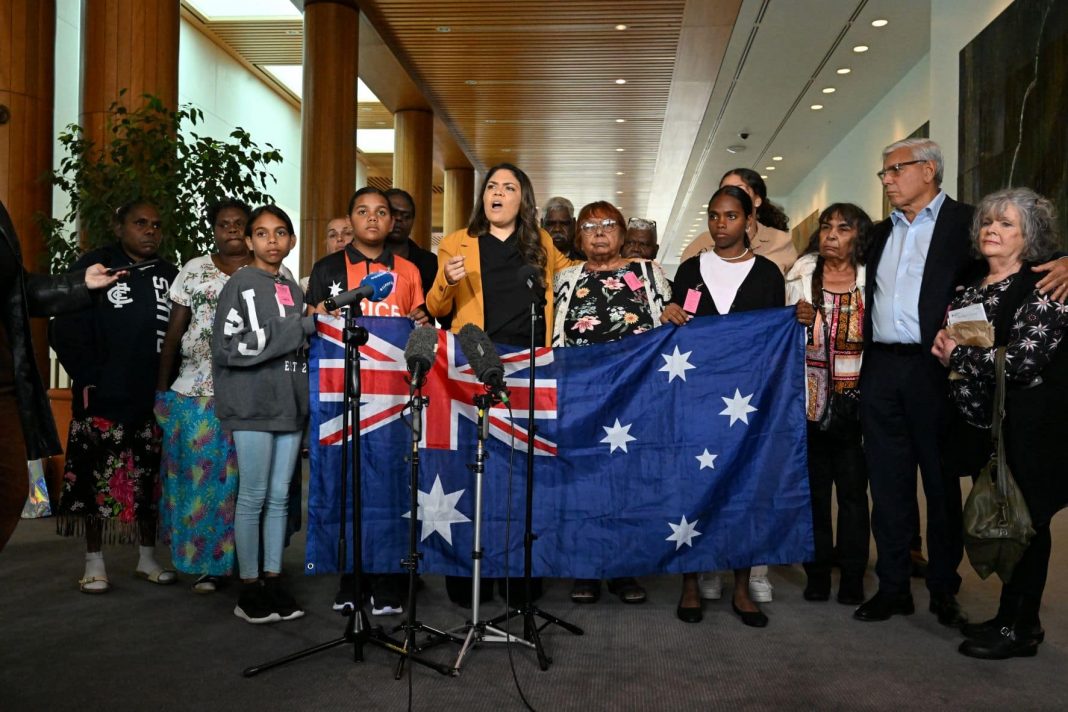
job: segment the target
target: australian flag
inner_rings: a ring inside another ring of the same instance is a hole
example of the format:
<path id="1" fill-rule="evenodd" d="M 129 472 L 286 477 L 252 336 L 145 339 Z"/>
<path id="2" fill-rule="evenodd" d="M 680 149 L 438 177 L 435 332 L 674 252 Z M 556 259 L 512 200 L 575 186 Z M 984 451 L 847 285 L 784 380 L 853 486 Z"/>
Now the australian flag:
<path id="1" fill-rule="evenodd" d="M 608 344 L 536 350 L 533 393 L 529 381 L 529 351 L 500 346 L 511 402 L 489 408 L 482 514 L 483 575 L 522 574 L 527 447 L 534 449 L 533 572 L 538 576 L 595 578 L 738 568 L 759 564 L 796 563 L 813 558 L 810 494 L 807 480 L 803 331 L 790 307 L 694 320 L 683 327 L 666 326 Z M 475 395 L 484 392 L 451 333 L 439 332 L 436 358 L 422 392 L 430 400 L 423 412 L 417 517 L 421 571 L 468 576 L 471 568 L 475 490 L 474 464 L 477 439 Z M 404 348 L 412 328 L 405 318 L 361 318 L 371 337 L 360 349 L 360 413 L 364 570 L 397 573 L 408 546 L 411 432 Z M 340 320 L 321 318 L 311 348 L 312 448 L 306 567 L 309 573 L 336 573 L 340 510 L 343 362 Z M 534 404 L 534 429 L 527 419 L 531 398 Z"/>

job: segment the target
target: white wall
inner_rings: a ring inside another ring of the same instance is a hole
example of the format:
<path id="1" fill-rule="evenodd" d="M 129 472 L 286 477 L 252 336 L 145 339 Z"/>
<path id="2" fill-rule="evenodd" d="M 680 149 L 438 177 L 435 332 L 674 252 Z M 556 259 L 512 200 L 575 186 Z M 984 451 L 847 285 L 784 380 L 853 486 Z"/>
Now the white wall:
<path id="1" fill-rule="evenodd" d="M 929 119 L 931 137 L 943 148 L 945 167 L 944 189 L 952 196 L 956 196 L 959 93 L 959 52 L 1013 0 L 932 0 L 929 54 L 914 66 L 891 91 L 842 140 L 788 196 L 772 197 L 782 204 L 793 226 L 813 212 L 835 202 L 853 202 L 865 209 L 876 220 L 882 217 L 882 189 L 874 174 L 881 165 L 881 150 L 890 143 L 905 137 Z"/>
<path id="2" fill-rule="evenodd" d="M 53 153 L 53 168 L 57 170 L 64 155 L 58 136 L 68 125 L 78 122 L 80 108 L 81 0 L 58 0 L 56 4 L 55 70 L 55 83 L 53 129 L 54 142 Z M 65 214 L 69 208 L 69 202 L 64 192 L 57 187 L 53 189 L 52 214 L 58 218 Z"/>
<path id="3" fill-rule="evenodd" d="M 248 131 L 254 141 L 262 147 L 269 142 L 282 153 L 283 163 L 273 165 L 273 173 L 279 182 L 268 185 L 268 191 L 289 215 L 298 229 L 300 224 L 300 148 L 301 142 L 300 111 L 287 102 L 276 92 L 187 22 L 181 22 L 179 52 L 179 104 L 191 103 L 204 112 L 204 122 L 191 129 L 198 133 L 222 139 L 238 126 Z M 298 275 L 299 244 L 285 260 L 286 267 Z"/>

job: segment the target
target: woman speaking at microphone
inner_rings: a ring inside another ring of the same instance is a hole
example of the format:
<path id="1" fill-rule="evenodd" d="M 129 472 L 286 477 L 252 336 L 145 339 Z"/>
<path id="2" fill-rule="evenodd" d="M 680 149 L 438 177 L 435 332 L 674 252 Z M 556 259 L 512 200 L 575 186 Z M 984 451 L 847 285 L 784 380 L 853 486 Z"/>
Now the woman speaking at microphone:
<path id="1" fill-rule="evenodd" d="M 558 251 L 547 233 L 539 228 L 533 187 L 527 175 L 513 164 L 501 163 L 489 169 L 479 191 L 468 227 L 445 236 L 438 249 L 439 270 L 426 300 L 427 311 L 434 317 L 452 316 L 451 330 L 456 334 L 465 324 L 473 324 L 484 330 L 493 342 L 528 347 L 532 339 L 530 311 L 532 292 L 519 273 L 524 266 L 534 267 L 542 282 L 533 288 L 544 292 L 545 304 L 543 318 L 536 320 L 534 342 L 548 344 L 552 333 L 553 303 L 552 284 L 557 271 L 576 263 Z M 446 586 L 450 599 L 461 605 L 470 605 L 471 595 L 468 578 L 446 577 Z M 492 580 L 484 579 L 481 600 L 492 598 Z M 521 586 L 510 592 L 510 600 L 518 600 Z M 536 581 L 534 597 L 540 595 L 540 580 Z"/>

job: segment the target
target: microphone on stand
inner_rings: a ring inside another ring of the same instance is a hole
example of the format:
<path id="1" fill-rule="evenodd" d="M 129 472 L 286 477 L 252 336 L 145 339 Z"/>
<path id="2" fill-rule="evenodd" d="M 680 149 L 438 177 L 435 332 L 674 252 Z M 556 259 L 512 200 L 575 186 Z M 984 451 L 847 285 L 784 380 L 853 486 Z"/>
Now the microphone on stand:
<path id="1" fill-rule="evenodd" d="M 324 300 L 324 307 L 331 312 L 367 299 L 371 301 L 381 301 L 392 293 L 395 282 L 395 278 L 392 272 L 374 272 L 366 275 L 361 281 L 357 288 L 344 292 Z"/>
<path id="2" fill-rule="evenodd" d="M 405 348 L 404 355 L 408 371 L 411 377 L 412 389 L 421 387 L 434 362 L 436 349 L 438 341 L 438 330 L 428 325 L 424 325 L 412 331 Z"/>
<path id="3" fill-rule="evenodd" d="M 478 380 L 486 385 L 487 389 L 504 402 L 508 403 L 508 393 L 504 381 L 504 369 L 503 364 L 492 343 L 484 331 L 475 325 L 470 323 L 463 326 L 457 336 L 461 349 L 472 367 Z"/>
<path id="4" fill-rule="evenodd" d="M 517 269 L 517 275 L 520 280 L 527 288 L 531 293 L 532 297 L 540 307 L 544 307 L 546 300 L 544 293 L 544 285 L 542 279 L 542 271 L 536 267 L 531 265 L 526 264 Z"/>

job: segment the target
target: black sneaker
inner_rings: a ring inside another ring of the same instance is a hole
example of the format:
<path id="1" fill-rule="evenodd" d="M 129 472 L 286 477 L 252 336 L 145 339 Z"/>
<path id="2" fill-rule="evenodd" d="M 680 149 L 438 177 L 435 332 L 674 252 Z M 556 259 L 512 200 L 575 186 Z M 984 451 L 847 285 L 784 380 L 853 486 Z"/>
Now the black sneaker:
<path id="1" fill-rule="evenodd" d="M 354 605 L 352 593 L 353 574 L 343 574 L 340 578 L 339 583 L 339 587 L 334 599 L 333 610 L 338 612 L 345 613 L 354 609 Z"/>
<path id="2" fill-rule="evenodd" d="M 373 589 L 371 599 L 372 615 L 378 616 L 403 614 L 403 608 L 400 591 L 395 584 L 395 577 L 385 575 L 377 578 L 373 583 Z"/>
<path id="3" fill-rule="evenodd" d="M 273 609 L 280 620 L 284 621 L 293 620 L 303 616 L 304 612 L 300 607 L 292 596 L 282 588 L 278 581 L 278 577 L 270 577 L 265 579 L 265 591 L 269 599 L 273 605 Z"/>
<path id="4" fill-rule="evenodd" d="M 234 614 L 250 623 L 259 624 L 277 622 L 283 619 L 275 608 L 272 600 L 260 581 L 252 583 L 242 583 L 241 590 L 238 602 L 234 610 Z"/>

